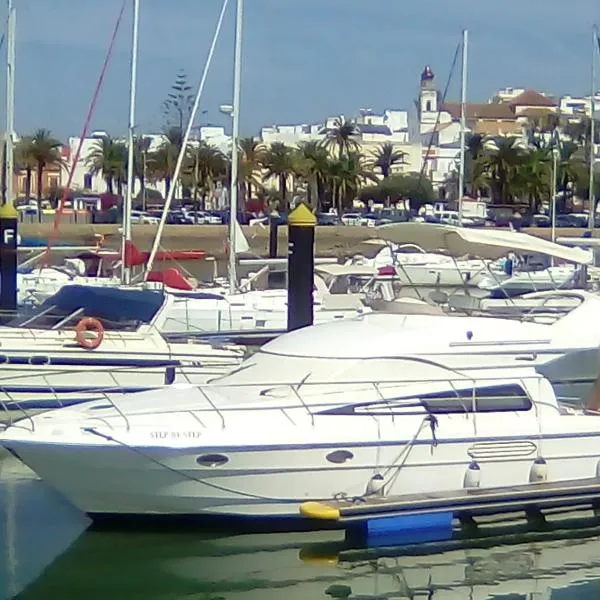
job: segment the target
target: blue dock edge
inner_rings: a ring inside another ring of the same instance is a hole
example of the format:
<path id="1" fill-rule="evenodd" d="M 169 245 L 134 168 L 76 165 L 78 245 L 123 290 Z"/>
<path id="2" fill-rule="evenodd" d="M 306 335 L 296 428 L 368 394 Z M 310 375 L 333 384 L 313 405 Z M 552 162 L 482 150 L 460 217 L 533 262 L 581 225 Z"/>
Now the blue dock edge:
<path id="1" fill-rule="evenodd" d="M 348 530 L 350 538 L 369 548 L 377 548 L 377 547 L 447 541 L 453 538 L 453 515 L 451 511 L 420 514 L 393 516 L 367 520 Z"/>

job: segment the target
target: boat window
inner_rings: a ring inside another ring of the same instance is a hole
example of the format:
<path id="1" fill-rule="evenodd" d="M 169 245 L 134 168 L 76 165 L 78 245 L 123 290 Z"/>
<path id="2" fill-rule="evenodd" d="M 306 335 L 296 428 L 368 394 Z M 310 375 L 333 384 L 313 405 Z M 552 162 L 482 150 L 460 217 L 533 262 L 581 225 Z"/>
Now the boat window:
<path id="1" fill-rule="evenodd" d="M 473 412 L 473 388 L 467 389 L 436 392 L 415 396 L 391 398 L 374 402 L 347 405 L 326 410 L 319 414 L 389 416 L 394 415 L 445 414 Z M 521 386 L 516 384 L 479 387 L 475 388 L 475 413 L 518 411 L 529 411 L 532 406 L 531 400 Z"/>
<path id="2" fill-rule="evenodd" d="M 475 413 L 489 412 L 520 411 L 530 410 L 532 405 L 530 398 L 520 385 L 514 384 L 479 387 L 474 389 L 465 389 L 421 395 L 419 399 L 422 405 L 432 414 L 464 413 L 473 411 L 473 397 L 475 400 Z"/>
<path id="3" fill-rule="evenodd" d="M 62 329 L 73 329 L 81 318 L 90 317 L 99 319 L 106 330 L 134 331 L 142 324 L 151 322 L 159 311 L 164 301 L 163 295 L 156 291 L 146 290 L 128 290 L 116 288 L 72 285 L 74 286 L 63 286 L 57 293 L 31 312 L 20 316 L 7 324 L 12 327 L 43 329 L 50 329 L 58 326 Z"/>

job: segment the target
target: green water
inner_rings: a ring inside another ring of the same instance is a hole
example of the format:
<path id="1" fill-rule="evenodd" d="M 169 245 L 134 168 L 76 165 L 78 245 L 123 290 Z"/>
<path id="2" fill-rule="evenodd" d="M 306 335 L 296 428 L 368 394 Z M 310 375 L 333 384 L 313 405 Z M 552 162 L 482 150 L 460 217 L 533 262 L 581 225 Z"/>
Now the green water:
<path id="1" fill-rule="evenodd" d="M 0 475 L 0 600 L 18 594 L 19 600 L 173 600 L 396 600 L 405 599 L 452 600 L 476 600 L 492 598 L 539 600 L 569 600 L 600 597 L 600 522 L 591 518 L 589 526 L 554 530 L 502 533 L 502 537 L 371 551 L 350 548 L 341 531 L 238 535 L 230 533 L 209 534 L 197 528 L 161 530 L 89 529 L 89 520 L 41 482 L 28 476 L 22 469 L 5 466 Z"/>
<path id="2" fill-rule="evenodd" d="M 334 598 L 377 600 L 397 598 L 460 599 L 500 598 L 555 599 L 595 598 L 600 594 L 600 538 L 596 536 L 587 539 L 557 540 L 483 549 L 458 550 L 420 556 L 340 559 L 335 556 L 336 534 L 294 534 L 256 535 L 204 538 L 198 533 L 162 534 L 136 534 L 91 532 L 85 535 L 20 596 L 21 600 L 56 599 L 134 599 L 273 600 L 316 600 Z M 331 557 L 310 560 L 306 557 L 328 542 L 331 547 Z"/>

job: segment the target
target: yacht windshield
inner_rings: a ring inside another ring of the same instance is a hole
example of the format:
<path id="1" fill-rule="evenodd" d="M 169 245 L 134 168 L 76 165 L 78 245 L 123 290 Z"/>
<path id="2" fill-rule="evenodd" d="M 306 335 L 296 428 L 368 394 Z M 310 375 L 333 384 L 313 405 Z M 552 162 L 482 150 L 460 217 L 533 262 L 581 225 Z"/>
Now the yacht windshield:
<path id="1" fill-rule="evenodd" d="M 134 331 L 144 324 L 151 323 L 165 300 L 160 292 L 148 290 L 130 290 L 115 288 L 71 285 L 63 287 L 53 296 L 44 302 L 32 312 L 20 316 L 7 324 L 11 327 L 42 329 L 74 328 L 81 318 L 92 317 L 100 320 L 106 330 Z"/>

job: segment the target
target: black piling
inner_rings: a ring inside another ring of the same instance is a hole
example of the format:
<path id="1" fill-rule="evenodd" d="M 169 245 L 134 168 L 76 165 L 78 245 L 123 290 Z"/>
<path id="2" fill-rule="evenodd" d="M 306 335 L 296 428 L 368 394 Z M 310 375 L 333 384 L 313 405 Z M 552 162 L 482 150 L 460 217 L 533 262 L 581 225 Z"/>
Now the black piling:
<path id="1" fill-rule="evenodd" d="M 316 219 L 313 213 L 305 204 L 301 203 L 289 214 L 288 221 L 288 330 L 292 331 L 313 324 L 313 297 L 314 275 L 314 248 Z"/>
<path id="2" fill-rule="evenodd" d="M 278 229 L 279 225 L 280 217 L 278 212 L 274 210 L 270 215 L 269 220 L 269 258 L 277 258 L 278 252 Z"/>
<path id="3" fill-rule="evenodd" d="M 0 207 L 0 315 L 3 320 L 8 319 L 15 315 L 17 307 L 17 233 L 18 213 L 12 204 L 5 204 Z"/>

